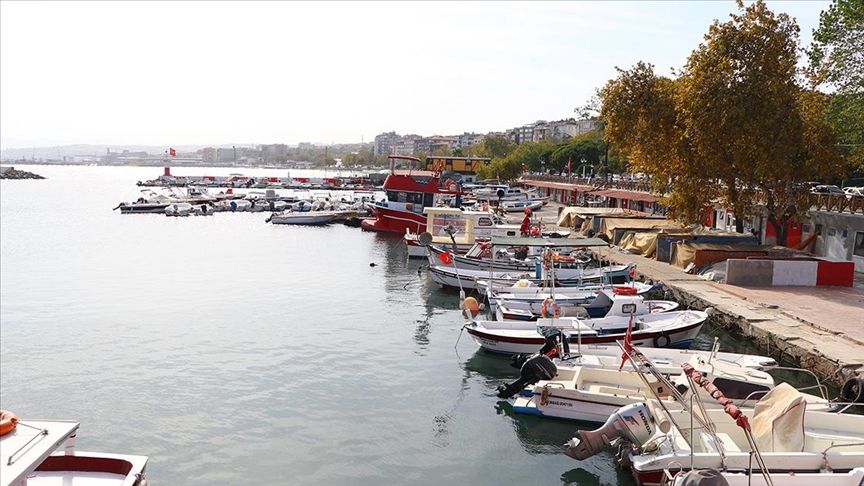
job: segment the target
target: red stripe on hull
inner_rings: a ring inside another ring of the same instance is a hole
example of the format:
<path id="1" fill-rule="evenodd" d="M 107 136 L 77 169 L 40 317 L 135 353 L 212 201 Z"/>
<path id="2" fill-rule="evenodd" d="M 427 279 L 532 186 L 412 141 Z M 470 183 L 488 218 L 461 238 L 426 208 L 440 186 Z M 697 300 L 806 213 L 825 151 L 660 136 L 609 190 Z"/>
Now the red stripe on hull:
<path id="1" fill-rule="evenodd" d="M 545 339 L 541 337 L 533 338 L 525 338 L 502 336 L 487 334 L 477 330 L 466 327 L 469 334 L 475 336 L 488 340 L 510 343 L 542 346 L 545 342 Z M 700 322 L 699 323 L 677 329 L 672 332 L 661 331 L 637 333 L 633 333 L 633 341 L 639 340 L 652 339 L 664 333 L 671 337 L 687 332 L 704 323 Z M 582 336 L 581 341 L 583 345 L 588 344 L 594 344 L 613 343 L 624 338 L 624 333 L 617 333 L 598 336 Z M 569 343 L 574 344 L 578 343 L 578 337 L 572 334 L 568 339 Z"/>

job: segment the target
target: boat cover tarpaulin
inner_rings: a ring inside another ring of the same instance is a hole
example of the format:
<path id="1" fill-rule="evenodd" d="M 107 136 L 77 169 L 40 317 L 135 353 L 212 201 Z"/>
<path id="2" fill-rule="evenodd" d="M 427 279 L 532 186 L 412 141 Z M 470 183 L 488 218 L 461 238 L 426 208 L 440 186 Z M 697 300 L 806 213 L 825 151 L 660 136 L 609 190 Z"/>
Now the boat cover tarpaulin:
<path id="1" fill-rule="evenodd" d="M 699 243 L 681 242 L 672 246 L 671 264 L 680 268 L 686 268 L 689 263 L 696 261 L 696 256 L 699 251 L 705 251 L 731 253 L 741 254 L 741 253 L 764 254 L 768 253 L 775 247 L 760 245 L 749 245 L 706 243 Z"/>
<path id="2" fill-rule="evenodd" d="M 618 244 L 620 248 L 631 253 L 638 254 L 647 257 L 652 257 L 657 249 L 657 238 L 659 233 L 655 232 L 629 232 L 621 238 Z"/>
<path id="3" fill-rule="evenodd" d="M 586 247 L 596 247 L 601 246 L 606 247 L 610 246 L 607 242 L 599 238 L 545 238 L 523 237 L 501 237 L 493 236 L 491 242 L 493 246 L 518 246 L 563 247 L 577 248 Z"/>
<path id="4" fill-rule="evenodd" d="M 647 218 L 643 219 L 627 218 L 603 218 L 600 228 L 599 233 L 606 235 L 610 242 L 614 239 L 616 229 L 651 230 L 665 230 L 667 233 L 672 232 L 680 232 L 686 230 L 681 224 L 674 221 L 663 218 Z"/>
<path id="5" fill-rule="evenodd" d="M 559 215 L 556 225 L 564 227 L 574 227 L 578 224 L 581 224 L 581 219 L 585 219 L 586 216 L 613 216 L 625 214 L 631 215 L 644 214 L 640 212 L 637 212 L 621 208 L 598 208 L 576 207 L 564 207 Z"/>

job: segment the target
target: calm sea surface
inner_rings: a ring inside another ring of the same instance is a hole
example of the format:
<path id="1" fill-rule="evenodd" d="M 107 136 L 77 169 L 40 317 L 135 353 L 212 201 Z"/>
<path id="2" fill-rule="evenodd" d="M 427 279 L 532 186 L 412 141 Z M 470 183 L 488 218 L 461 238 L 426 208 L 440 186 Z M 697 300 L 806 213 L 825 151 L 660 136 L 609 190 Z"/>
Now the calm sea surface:
<path id="1" fill-rule="evenodd" d="M 467 334 L 461 336 L 457 294 L 438 289 L 419 268 L 421 261 L 408 261 L 401 239 L 338 225 L 317 228 L 266 225 L 267 213 L 219 213 L 210 217 L 169 218 L 162 215 L 122 215 L 111 208 L 140 196 L 135 182 L 157 177 L 162 168 L 55 167 L 21 166 L 48 180 L 2 180 L 0 193 L 0 405 L 24 418 L 79 419 L 78 449 L 149 455 L 149 484 L 372 485 L 388 484 L 521 485 L 556 484 L 581 485 L 632 484 L 628 474 L 616 468 L 610 452 L 580 463 L 563 455 L 563 443 L 573 435 L 575 423 L 514 415 L 509 404 L 494 397 L 497 385 L 518 376 L 507 359 L 481 352 Z M 237 169 L 174 169 L 176 175 L 225 175 Z M 244 170 L 249 175 L 285 175 L 283 170 Z M 706 349 L 712 341 L 707 330 L 697 345 Z M 730 342 L 724 350 L 747 350 Z"/>

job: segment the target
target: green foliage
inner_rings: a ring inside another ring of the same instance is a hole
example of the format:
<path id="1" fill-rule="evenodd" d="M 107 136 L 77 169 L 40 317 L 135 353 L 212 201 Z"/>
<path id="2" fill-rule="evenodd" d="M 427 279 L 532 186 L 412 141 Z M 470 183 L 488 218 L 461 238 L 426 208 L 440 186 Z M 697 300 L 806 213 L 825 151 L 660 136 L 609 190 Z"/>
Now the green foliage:
<path id="1" fill-rule="evenodd" d="M 823 11 L 820 16 L 820 27 L 814 31 L 814 40 L 807 52 L 810 60 L 810 79 L 815 87 L 824 86 L 836 90 L 829 100 L 825 114 L 827 121 L 836 133 L 850 171 L 864 174 L 864 54 L 864 3 L 860 0 L 835 0 L 827 11 Z"/>
<path id="2" fill-rule="evenodd" d="M 513 152 L 518 145 L 501 136 L 495 136 L 491 137 L 485 137 L 481 145 L 485 157 L 498 158 L 503 158 L 509 153 Z M 472 156 L 481 156 L 472 147 Z"/>

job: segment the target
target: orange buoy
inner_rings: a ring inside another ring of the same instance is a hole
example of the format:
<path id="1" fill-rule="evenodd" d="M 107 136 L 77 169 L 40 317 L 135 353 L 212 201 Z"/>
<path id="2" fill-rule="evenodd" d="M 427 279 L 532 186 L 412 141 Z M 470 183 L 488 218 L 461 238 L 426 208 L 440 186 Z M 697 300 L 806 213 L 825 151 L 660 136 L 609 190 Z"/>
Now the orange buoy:
<path id="1" fill-rule="evenodd" d="M 0 410 L 0 436 L 5 435 L 11 432 L 15 429 L 18 422 L 18 417 L 14 413 L 4 410 Z"/>
<path id="2" fill-rule="evenodd" d="M 613 292 L 614 294 L 623 295 L 635 295 L 639 292 L 638 291 L 635 287 L 615 287 L 613 288 Z"/>

